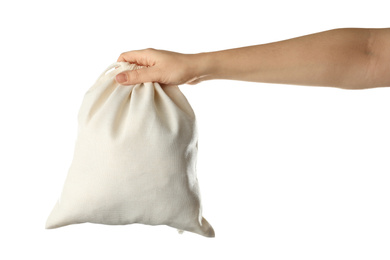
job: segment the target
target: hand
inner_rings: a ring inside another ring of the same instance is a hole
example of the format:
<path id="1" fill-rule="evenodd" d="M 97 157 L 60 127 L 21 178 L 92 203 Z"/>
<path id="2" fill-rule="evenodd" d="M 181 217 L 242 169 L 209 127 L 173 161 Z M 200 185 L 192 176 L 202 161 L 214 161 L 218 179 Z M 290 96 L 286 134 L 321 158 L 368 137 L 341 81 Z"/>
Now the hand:
<path id="1" fill-rule="evenodd" d="M 199 55 L 195 54 L 185 54 L 149 48 L 150 49 L 139 50 L 122 53 L 119 57 L 117 61 L 124 61 L 147 67 L 131 71 L 126 71 L 117 75 L 115 80 L 122 85 L 132 85 L 147 82 L 158 82 L 162 84 L 169 85 L 192 84 L 196 84 L 200 82 L 202 77 Z"/>

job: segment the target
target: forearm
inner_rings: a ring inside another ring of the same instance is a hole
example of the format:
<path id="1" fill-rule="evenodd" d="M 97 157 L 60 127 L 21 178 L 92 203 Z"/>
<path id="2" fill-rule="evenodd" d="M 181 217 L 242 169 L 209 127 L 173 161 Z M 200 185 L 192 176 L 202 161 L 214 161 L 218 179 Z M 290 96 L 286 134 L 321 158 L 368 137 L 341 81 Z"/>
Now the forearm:
<path id="1" fill-rule="evenodd" d="M 227 79 L 259 82 L 289 84 L 321 86 L 328 86 L 353 89 L 376 87 L 370 80 L 368 69 L 371 54 L 370 45 L 372 30 L 368 29 L 337 29 L 272 43 L 207 53 L 202 53 L 198 55 L 203 61 L 203 80 L 212 79 Z"/>

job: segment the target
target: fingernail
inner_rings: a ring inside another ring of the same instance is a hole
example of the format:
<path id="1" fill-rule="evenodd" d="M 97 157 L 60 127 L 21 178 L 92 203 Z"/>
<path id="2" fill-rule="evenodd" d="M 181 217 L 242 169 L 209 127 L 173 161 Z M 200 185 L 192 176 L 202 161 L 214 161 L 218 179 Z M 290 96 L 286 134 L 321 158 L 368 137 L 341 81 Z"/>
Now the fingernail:
<path id="1" fill-rule="evenodd" d="M 116 77 L 116 81 L 119 83 L 122 83 L 127 81 L 127 75 L 124 73 L 120 73 L 122 74 L 118 74 Z"/>

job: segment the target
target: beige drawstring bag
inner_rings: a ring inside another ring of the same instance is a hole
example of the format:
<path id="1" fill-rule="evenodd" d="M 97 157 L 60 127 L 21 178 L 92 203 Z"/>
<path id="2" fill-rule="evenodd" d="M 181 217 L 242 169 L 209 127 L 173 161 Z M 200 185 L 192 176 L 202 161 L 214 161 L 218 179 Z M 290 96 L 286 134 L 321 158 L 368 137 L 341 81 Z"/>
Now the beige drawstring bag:
<path id="1" fill-rule="evenodd" d="M 163 88 L 157 83 L 147 83 L 132 85 L 120 85 L 115 80 L 115 76 L 124 71 L 142 68 L 126 62 L 117 62 L 107 68 L 85 95 L 78 116 L 78 133 L 74 151 L 74 156 L 61 195 L 46 222 L 46 228 L 50 229 L 72 224 L 87 222 L 114 225 L 122 225 L 136 223 L 151 225 L 166 225 L 182 231 L 189 231 L 208 237 L 214 237 L 214 231 L 210 224 L 203 218 L 199 188 L 196 173 L 197 143 L 198 138 L 195 115 L 189 103 L 177 86 L 167 86 Z"/>

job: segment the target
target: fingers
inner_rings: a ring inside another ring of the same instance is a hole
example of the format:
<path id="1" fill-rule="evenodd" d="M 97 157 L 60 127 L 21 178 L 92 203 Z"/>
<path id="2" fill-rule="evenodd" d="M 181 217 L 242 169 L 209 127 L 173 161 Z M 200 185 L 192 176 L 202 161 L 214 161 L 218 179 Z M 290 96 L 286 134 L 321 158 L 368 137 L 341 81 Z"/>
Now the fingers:
<path id="1" fill-rule="evenodd" d="M 131 71 L 126 71 L 117 75 L 115 80 L 119 83 L 123 85 L 131 85 L 145 82 L 149 82 L 158 81 L 157 69 L 153 67 L 156 63 L 154 56 L 156 50 L 151 48 L 147 48 L 149 49 L 138 50 L 126 52 L 121 54 L 117 60 L 119 62 L 123 61 L 137 64 L 143 66 L 147 66 L 147 67 Z"/>
<path id="2" fill-rule="evenodd" d="M 122 72 L 116 76 L 116 81 L 121 84 L 124 85 L 132 85 L 147 82 L 158 82 L 159 80 L 159 75 L 157 70 L 153 67 L 146 67 L 148 68 L 143 68 L 135 70 Z"/>
<path id="3" fill-rule="evenodd" d="M 148 66 L 153 66 L 155 65 L 155 61 L 152 56 L 155 50 L 151 48 L 148 49 L 131 51 L 127 52 L 121 54 L 117 60 L 119 62 L 123 61 L 131 63 L 135 63 L 139 65 Z"/>

